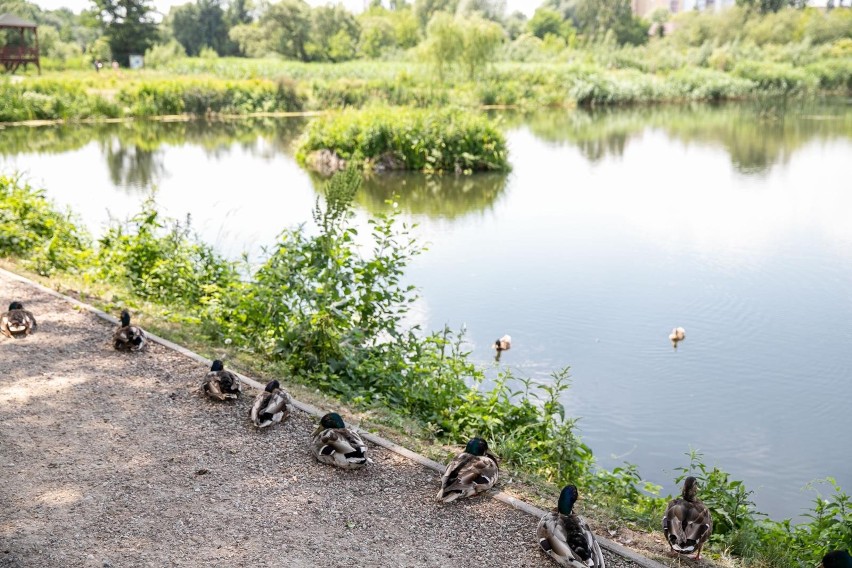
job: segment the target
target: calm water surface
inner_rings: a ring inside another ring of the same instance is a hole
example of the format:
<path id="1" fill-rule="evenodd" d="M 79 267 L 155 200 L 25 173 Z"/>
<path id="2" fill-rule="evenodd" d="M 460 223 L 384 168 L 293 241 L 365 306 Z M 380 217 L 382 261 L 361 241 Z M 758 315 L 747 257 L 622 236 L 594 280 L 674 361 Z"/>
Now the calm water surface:
<path id="1" fill-rule="evenodd" d="M 423 292 L 417 316 L 430 328 L 465 326 L 476 358 L 492 366 L 490 342 L 508 332 L 515 342 L 500 364 L 545 381 L 551 369 L 571 365 L 574 384 L 565 401 L 602 465 L 636 462 L 644 476 L 672 491 L 673 468 L 689 463 L 684 454 L 691 446 L 755 490 L 759 509 L 776 517 L 798 516 L 815 494 L 802 488 L 810 481 L 830 475 L 852 490 L 852 459 L 850 453 L 852 378 L 852 108 L 841 102 L 785 110 L 747 106 L 639 109 L 594 114 L 551 112 L 531 116 L 500 115 L 509 137 L 512 174 L 440 179 L 401 174 L 374 180 L 357 197 L 361 223 L 398 190 L 402 209 L 420 225 L 418 232 L 431 245 L 408 271 Z M 157 187 L 157 200 L 172 216 L 190 215 L 202 237 L 233 258 L 245 251 L 258 259 L 282 228 L 307 221 L 317 195 L 313 179 L 296 165 L 290 149 L 304 122 L 267 120 L 226 123 L 135 124 L 0 130 L 0 170 L 22 170 L 57 202 L 68 205 L 98 234 L 111 217 L 124 218 L 136 211 L 150 188 Z M 688 338 L 675 351 L 666 337 L 673 326 L 685 326 Z"/>

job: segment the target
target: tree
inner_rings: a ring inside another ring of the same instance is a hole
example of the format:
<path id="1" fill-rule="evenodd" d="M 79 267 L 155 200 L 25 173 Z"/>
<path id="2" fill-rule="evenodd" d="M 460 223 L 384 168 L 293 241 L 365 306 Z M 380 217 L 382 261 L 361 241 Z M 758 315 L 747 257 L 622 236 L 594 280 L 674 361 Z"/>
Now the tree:
<path id="1" fill-rule="evenodd" d="M 261 17 L 260 24 L 272 50 L 288 58 L 309 61 L 307 46 L 311 36 L 311 13 L 310 8 L 304 0 L 282 0 L 281 2 L 271 5 Z"/>
<path id="2" fill-rule="evenodd" d="M 736 0 L 736 5 L 751 10 L 758 10 L 761 14 L 773 13 L 777 12 L 783 8 L 789 6 L 796 6 L 795 0 Z"/>
<path id="3" fill-rule="evenodd" d="M 421 29 L 426 29 L 431 21 L 434 15 L 439 12 L 445 12 L 451 14 L 455 14 L 458 4 L 458 0 L 415 0 L 414 5 L 414 13 L 420 25 Z"/>
<path id="4" fill-rule="evenodd" d="M 361 30 L 359 48 L 360 53 L 366 57 L 371 58 L 376 58 L 382 55 L 385 51 L 395 48 L 397 44 L 393 26 L 389 17 L 384 17 L 369 15 L 361 18 L 360 21 Z"/>
<path id="5" fill-rule="evenodd" d="M 468 17 L 477 14 L 483 18 L 495 22 L 502 22 L 505 16 L 506 6 L 505 0 L 460 0 L 457 7 L 456 12 L 456 16 Z"/>
<path id="6" fill-rule="evenodd" d="M 157 36 L 156 24 L 153 19 L 153 9 L 147 0 L 92 0 L 94 5 L 91 12 L 98 21 L 109 43 L 113 58 L 123 65 L 128 65 L 130 54 L 143 54 L 154 43 Z"/>
<path id="7" fill-rule="evenodd" d="M 463 47 L 464 35 L 462 30 L 453 16 L 445 12 L 437 12 L 430 20 L 427 29 L 427 36 L 424 46 L 427 55 L 435 67 L 440 80 L 443 81 L 447 67 L 453 65 L 458 58 Z"/>
<path id="8" fill-rule="evenodd" d="M 311 13 L 310 41 L 306 44 L 306 51 L 310 60 L 317 61 L 331 61 L 336 62 L 354 58 L 356 53 L 356 47 L 360 34 L 360 27 L 354 16 L 340 4 L 333 6 L 329 5 L 316 8 Z"/>
<path id="9" fill-rule="evenodd" d="M 550 8 L 543 7 L 539 7 L 527 24 L 527 28 L 530 33 L 538 38 L 542 39 L 549 34 L 561 36 L 562 27 L 564 19 L 560 13 Z"/>
<path id="10" fill-rule="evenodd" d="M 228 47 L 228 31 L 225 21 L 225 14 L 220 5 L 218 0 L 198 0 L 198 3 L 190 3 L 174 7 L 170 11 L 168 20 L 174 37 L 183 47 L 188 55 L 197 56 L 204 47 L 212 48 L 220 55 L 224 55 Z"/>
<path id="11" fill-rule="evenodd" d="M 647 42 L 648 23 L 641 19 L 633 16 L 630 0 L 578 0 L 576 7 L 576 16 L 581 30 L 590 36 L 601 37 L 611 32 L 619 44 L 629 43 L 640 44 Z"/>
<path id="12" fill-rule="evenodd" d="M 479 16 L 475 16 L 466 20 L 462 27 L 463 47 L 460 55 L 467 68 L 469 79 L 474 80 L 476 71 L 484 66 L 492 60 L 495 52 L 505 38 L 505 32 L 499 24 L 484 19 Z"/>
<path id="13" fill-rule="evenodd" d="M 514 40 L 522 34 L 524 33 L 527 28 L 528 19 L 524 13 L 519 11 L 515 11 L 506 18 L 504 22 L 504 28 L 510 40 Z"/>

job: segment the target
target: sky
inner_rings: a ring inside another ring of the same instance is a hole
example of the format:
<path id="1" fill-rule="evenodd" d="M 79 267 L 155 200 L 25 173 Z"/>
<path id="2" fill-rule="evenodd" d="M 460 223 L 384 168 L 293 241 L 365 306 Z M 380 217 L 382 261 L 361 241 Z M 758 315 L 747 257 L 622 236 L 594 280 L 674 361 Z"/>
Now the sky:
<path id="1" fill-rule="evenodd" d="M 35 4 L 39 5 L 43 9 L 51 10 L 63 7 L 70 8 L 73 12 L 78 13 L 82 10 L 88 8 L 91 4 L 90 0 L 35 0 Z M 511 13 L 515 11 L 522 11 L 530 17 L 542 0 L 507 0 L 507 13 Z M 165 14 L 168 12 L 171 6 L 178 5 L 186 3 L 191 0 L 152 0 L 157 10 Z M 364 0 L 341 0 L 344 5 L 349 9 L 353 11 L 361 11 L 367 2 Z M 307 0 L 308 3 L 314 6 L 338 3 L 325 0 Z"/>

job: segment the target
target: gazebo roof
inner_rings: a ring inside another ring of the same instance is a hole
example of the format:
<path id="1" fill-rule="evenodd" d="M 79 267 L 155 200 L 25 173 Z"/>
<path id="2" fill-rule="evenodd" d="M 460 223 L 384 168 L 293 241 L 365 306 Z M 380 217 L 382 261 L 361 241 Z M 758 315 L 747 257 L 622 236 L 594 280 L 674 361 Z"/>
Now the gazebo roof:
<path id="1" fill-rule="evenodd" d="M 0 28 L 36 28 L 37 24 L 9 13 L 0 14 Z"/>

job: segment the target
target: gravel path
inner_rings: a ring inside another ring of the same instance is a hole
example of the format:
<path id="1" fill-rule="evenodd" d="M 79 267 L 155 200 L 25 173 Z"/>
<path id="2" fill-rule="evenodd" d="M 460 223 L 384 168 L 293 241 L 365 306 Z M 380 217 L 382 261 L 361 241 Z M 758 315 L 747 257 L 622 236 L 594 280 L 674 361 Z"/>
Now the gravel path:
<path id="1" fill-rule="evenodd" d="M 484 496 L 443 506 L 433 501 L 439 481 L 438 474 L 382 448 L 371 447 L 373 463 L 362 471 L 343 471 L 314 462 L 307 443 L 316 419 L 298 411 L 285 423 L 258 433 L 246 418 L 253 392 L 235 404 L 214 404 L 199 396 L 196 389 L 207 369 L 195 362 L 154 343 L 142 354 L 117 353 L 111 347 L 111 325 L 41 291 L 0 275 L 0 307 L 18 299 L 38 318 L 39 332 L 24 340 L 0 340 L 0 566 L 97 567 L 152 566 L 433 566 L 546 567 L 555 565 L 538 551 L 535 535 L 537 519 Z M 610 567 L 635 568 L 634 563 L 609 555 Z"/>

